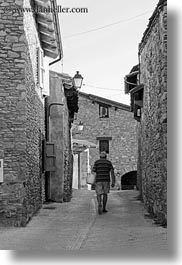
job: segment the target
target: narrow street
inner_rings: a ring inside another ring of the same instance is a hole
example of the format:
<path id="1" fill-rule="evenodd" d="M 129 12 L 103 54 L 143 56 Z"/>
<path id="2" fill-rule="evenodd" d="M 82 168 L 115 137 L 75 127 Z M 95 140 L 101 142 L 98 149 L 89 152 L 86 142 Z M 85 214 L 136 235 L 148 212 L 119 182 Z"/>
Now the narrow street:
<path id="1" fill-rule="evenodd" d="M 137 200 L 138 191 L 111 191 L 109 195 L 108 204 L 108 213 L 98 215 L 96 197 L 94 191 L 82 190 L 74 190 L 71 202 L 65 203 L 54 203 L 44 204 L 41 210 L 32 219 L 26 227 L 20 228 L 12 227 L 0 228 L 0 250 L 65 250 L 94 251 L 102 252 L 103 251 L 118 251 L 123 255 L 130 253 L 139 253 L 152 255 L 157 254 L 163 255 L 167 254 L 167 229 L 160 226 L 155 225 L 153 220 L 148 217 L 141 201 Z"/>

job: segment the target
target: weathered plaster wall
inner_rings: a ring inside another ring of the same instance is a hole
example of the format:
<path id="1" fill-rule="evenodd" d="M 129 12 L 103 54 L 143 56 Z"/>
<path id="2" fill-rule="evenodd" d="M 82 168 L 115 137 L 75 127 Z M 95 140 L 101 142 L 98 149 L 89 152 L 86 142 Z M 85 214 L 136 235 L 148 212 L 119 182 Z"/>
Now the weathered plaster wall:
<path id="1" fill-rule="evenodd" d="M 65 99 L 64 118 L 64 195 L 63 200 L 66 202 L 70 201 L 72 196 L 72 187 L 73 169 L 73 157 L 71 143 L 70 123 L 69 118 L 69 112 L 68 107 Z"/>
<path id="2" fill-rule="evenodd" d="M 81 188 L 87 188 L 86 177 L 87 179 L 88 167 L 88 161 L 89 157 L 88 154 L 89 150 L 87 149 L 81 153 L 80 154 L 80 166 L 81 164 L 80 171 L 81 171 L 80 174 L 80 184 Z"/>
<path id="3" fill-rule="evenodd" d="M 73 159 L 71 147 L 71 140 L 69 120 L 69 112 L 67 104 L 67 100 L 65 96 L 64 89 L 62 83 L 62 79 L 61 74 L 55 73 L 57 72 L 50 71 L 50 95 L 48 98 L 48 104 L 55 103 L 60 103 L 64 105 L 53 105 L 50 110 L 49 127 L 49 133 L 50 137 L 49 138 L 50 142 L 55 143 L 56 167 L 56 171 L 51 173 L 51 199 L 60 202 L 66 201 L 70 201 L 72 194 L 72 181 Z"/>
<path id="4" fill-rule="evenodd" d="M 63 110 L 64 106 L 62 105 L 52 105 L 50 109 L 49 124 L 49 141 L 55 144 L 56 166 L 56 170 L 55 172 L 51 172 L 50 184 L 51 192 L 51 199 L 56 201 L 59 202 L 63 202 L 64 180 L 64 141 L 63 118 Z M 51 71 L 50 74 L 50 95 L 48 98 L 48 103 L 49 105 L 53 103 L 63 104 L 64 92 L 63 94 L 62 86 L 62 82 L 60 77 L 55 73 Z"/>

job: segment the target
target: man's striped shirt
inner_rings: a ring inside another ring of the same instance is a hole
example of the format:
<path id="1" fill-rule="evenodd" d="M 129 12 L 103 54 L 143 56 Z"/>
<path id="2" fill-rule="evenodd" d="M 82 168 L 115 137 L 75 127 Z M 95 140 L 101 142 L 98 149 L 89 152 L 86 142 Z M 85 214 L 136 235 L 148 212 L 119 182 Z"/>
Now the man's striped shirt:
<path id="1" fill-rule="evenodd" d="M 93 172 L 96 172 L 96 182 L 110 182 L 110 172 L 113 168 L 114 170 L 112 163 L 108 160 L 104 158 L 101 158 L 95 162 L 93 168 Z"/>

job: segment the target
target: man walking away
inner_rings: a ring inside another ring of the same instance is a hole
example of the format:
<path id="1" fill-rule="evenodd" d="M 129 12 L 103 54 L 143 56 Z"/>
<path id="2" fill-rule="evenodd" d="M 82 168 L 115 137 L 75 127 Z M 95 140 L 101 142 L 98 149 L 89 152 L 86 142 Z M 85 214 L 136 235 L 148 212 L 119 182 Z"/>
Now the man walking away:
<path id="1" fill-rule="evenodd" d="M 100 155 L 100 159 L 96 161 L 95 162 L 93 168 L 93 172 L 97 173 L 96 174 L 96 178 L 95 189 L 97 195 L 98 207 L 98 213 L 101 214 L 102 212 L 105 213 L 107 212 L 106 208 L 107 200 L 107 194 L 109 193 L 110 189 L 110 172 L 111 174 L 111 179 L 112 179 L 111 183 L 111 187 L 114 187 L 115 185 L 115 180 L 114 169 L 112 163 L 107 159 L 107 155 L 105 151 L 102 151 Z M 103 199 L 102 197 L 103 195 Z"/>

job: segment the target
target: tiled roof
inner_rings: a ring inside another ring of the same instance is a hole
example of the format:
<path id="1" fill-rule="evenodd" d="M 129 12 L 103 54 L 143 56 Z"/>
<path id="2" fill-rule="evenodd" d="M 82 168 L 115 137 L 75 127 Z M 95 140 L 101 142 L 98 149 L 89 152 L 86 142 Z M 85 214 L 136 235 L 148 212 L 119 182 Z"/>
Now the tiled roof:
<path id="1" fill-rule="evenodd" d="M 62 57 L 62 45 L 60 32 L 59 21 L 57 12 L 53 12 L 52 10 L 53 10 L 57 7 L 57 3 L 56 0 L 50 1 L 52 0 L 33 0 L 34 4 L 35 4 L 35 8 L 37 7 L 38 12 L 35 13 L 35 18 L 37 25 L 41 43 L 44 51 L 45 55 L 52 58 L 61 57 Z M 47 10 L 47 12 L 43 12 L 43 10 Z"/>

